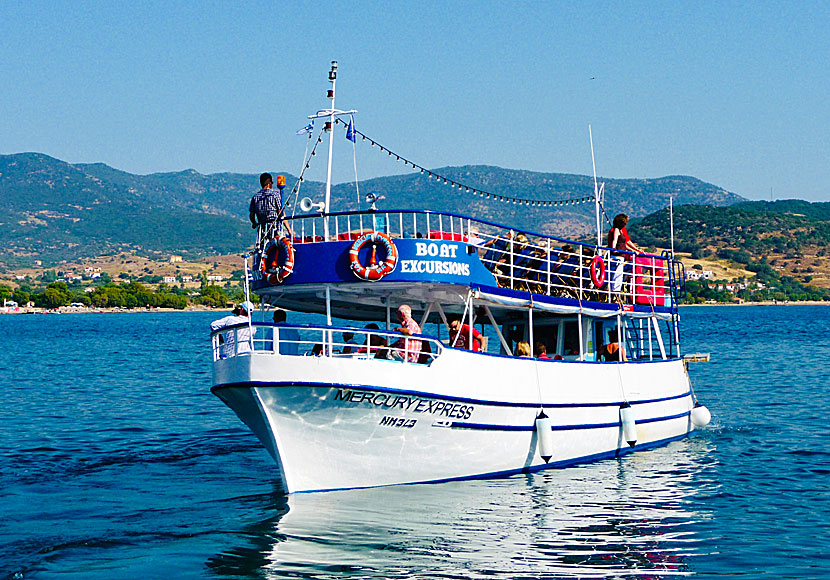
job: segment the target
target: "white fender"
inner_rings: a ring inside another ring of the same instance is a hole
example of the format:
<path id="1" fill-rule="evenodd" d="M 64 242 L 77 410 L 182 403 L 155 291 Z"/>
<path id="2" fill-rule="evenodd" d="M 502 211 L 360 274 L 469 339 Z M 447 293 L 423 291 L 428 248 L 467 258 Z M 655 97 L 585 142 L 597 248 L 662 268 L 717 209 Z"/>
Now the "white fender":
<path id="1" fill-rule="evenodd" d="M 552 432 L 552 420 L 541 410 L 535 421 L 535 426 L 538 444 L 537 447 L 541 458 L 547 463 L 553 455 L 554 448 Z"/>
<path id="2" fill-rule="evenodd" d="M 709 424 L 711 420 L 711 414 L 708 408 L 696 402 L 695 405 L 691 412 L 691 421 L 695 427 L 703 427 Z"/>
<path id="3" fill-rule="evenodd" d="M 636 421 L 633 408 L 629 403 L 625 402 L 620 407 L 620 418 L 623 430 L 624 437 L 629 446 L 634 447 L 637 441 Z"/>

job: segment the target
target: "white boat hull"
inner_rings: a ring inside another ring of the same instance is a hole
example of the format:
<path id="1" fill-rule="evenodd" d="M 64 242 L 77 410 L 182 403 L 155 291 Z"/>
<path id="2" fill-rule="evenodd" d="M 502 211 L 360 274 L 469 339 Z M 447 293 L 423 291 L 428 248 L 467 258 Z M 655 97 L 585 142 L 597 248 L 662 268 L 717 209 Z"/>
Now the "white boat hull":
<path id="1" fill-rule="evenodd" d="M 351 358 L 283 356 L 268 352 L 248 353 L 214 362 L 214 392 L 250 427 L 279 465 L 284 491 L 291 493 L 485 477 L 538 470 L 619 455 L 684 437 L 694 428 L 689 418 L 693 405 L 689 381 L 682 360 L 624 363 L 549 361 L 485 355 L 447 348 L 431 365 Z M 552 420 L 553 450 L 548 463 L 540 457 L 534 423 L 541 407 Z M 636 444 L 633 448 L 624 440 L 619 407 L 626 400 L 632 405 L 636 422 Z"/>

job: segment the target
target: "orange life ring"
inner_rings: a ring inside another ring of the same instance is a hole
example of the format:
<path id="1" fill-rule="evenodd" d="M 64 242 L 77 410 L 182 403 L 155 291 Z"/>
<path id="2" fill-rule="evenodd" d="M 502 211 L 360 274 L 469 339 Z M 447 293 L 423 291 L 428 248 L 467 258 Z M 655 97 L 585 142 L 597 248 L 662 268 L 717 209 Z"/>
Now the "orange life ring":
<path id="1" fill-rule="evenodd" d="M 352 244 L 349 254 L 351 271 L 359 278 L 369 281 L 378 281 L 395 269 L 398 261 L 398 251 L 392 240 L 387 234 L 379 232 L 368 232 L 358 237 Z M 373 244 L 372 252 L 369 265 L 365 266 L 359 261 L 359 252 L 368 242 Z M 382 244 L 386 253 L 386 259 L 378 263 L 376 257 L 376 247 L 378 243 Z"/>
<path id="2" fill-rule="evenodd" d="M 294 264 L 294 252 L 293 245 L 290 238 L 284 236 L 278 240 L 272 239 L 267 243 L 263 250 L 263 254 L 260 263 L 260 269 L 268 283 L 273 284 L 280 284 L 293 272 Z M 285 261 L 280 265 L 280 255 L 285 254 Z"/>
<path id="3" fill-rule="evenodd" d="M 594 256 L 591 262 L 591 278 L 593 283 L 596 288 L 601 288 L 605 281 L 605 266 L 604 261 L 600 254 Z"/>

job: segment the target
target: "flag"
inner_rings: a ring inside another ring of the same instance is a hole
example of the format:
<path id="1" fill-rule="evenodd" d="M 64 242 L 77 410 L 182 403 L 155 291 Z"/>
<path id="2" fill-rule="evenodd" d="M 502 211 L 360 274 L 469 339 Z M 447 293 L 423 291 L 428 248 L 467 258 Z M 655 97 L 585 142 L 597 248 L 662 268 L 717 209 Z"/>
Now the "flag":
<path id="1" fill-rule="evenodd" d="M 296 132 L 297 135 L 301 135 L 305 134 L 310 133 L 313 131 L 313 125 L 314 124 L 310 123 L 308 125 L 301 129 Z"/>
<path id="2" fill-rule="evenodd" d="M 354 121 L 350 120 L 346 133 L 346 138 L 354 143 L 356 142 L 356 136 L 355 131 L 353 127 L 353 122 Z"/>

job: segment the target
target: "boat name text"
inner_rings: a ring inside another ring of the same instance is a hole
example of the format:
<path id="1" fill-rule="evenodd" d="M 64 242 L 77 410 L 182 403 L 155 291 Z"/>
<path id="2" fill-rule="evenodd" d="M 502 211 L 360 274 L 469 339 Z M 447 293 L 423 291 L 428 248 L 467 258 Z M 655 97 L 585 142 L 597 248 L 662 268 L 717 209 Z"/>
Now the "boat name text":
<path id="1" fill-rule="evenodd" d="M 475 407 L 470 405 L 416 397 L 347 389 L 341 388 L 335 394 L 334 401 L 346 401 L 353 404 L 364 404 L 390 409 L 395 408 L 416 413 L 425 413 L 459 419 L 469 419 Z"/>

